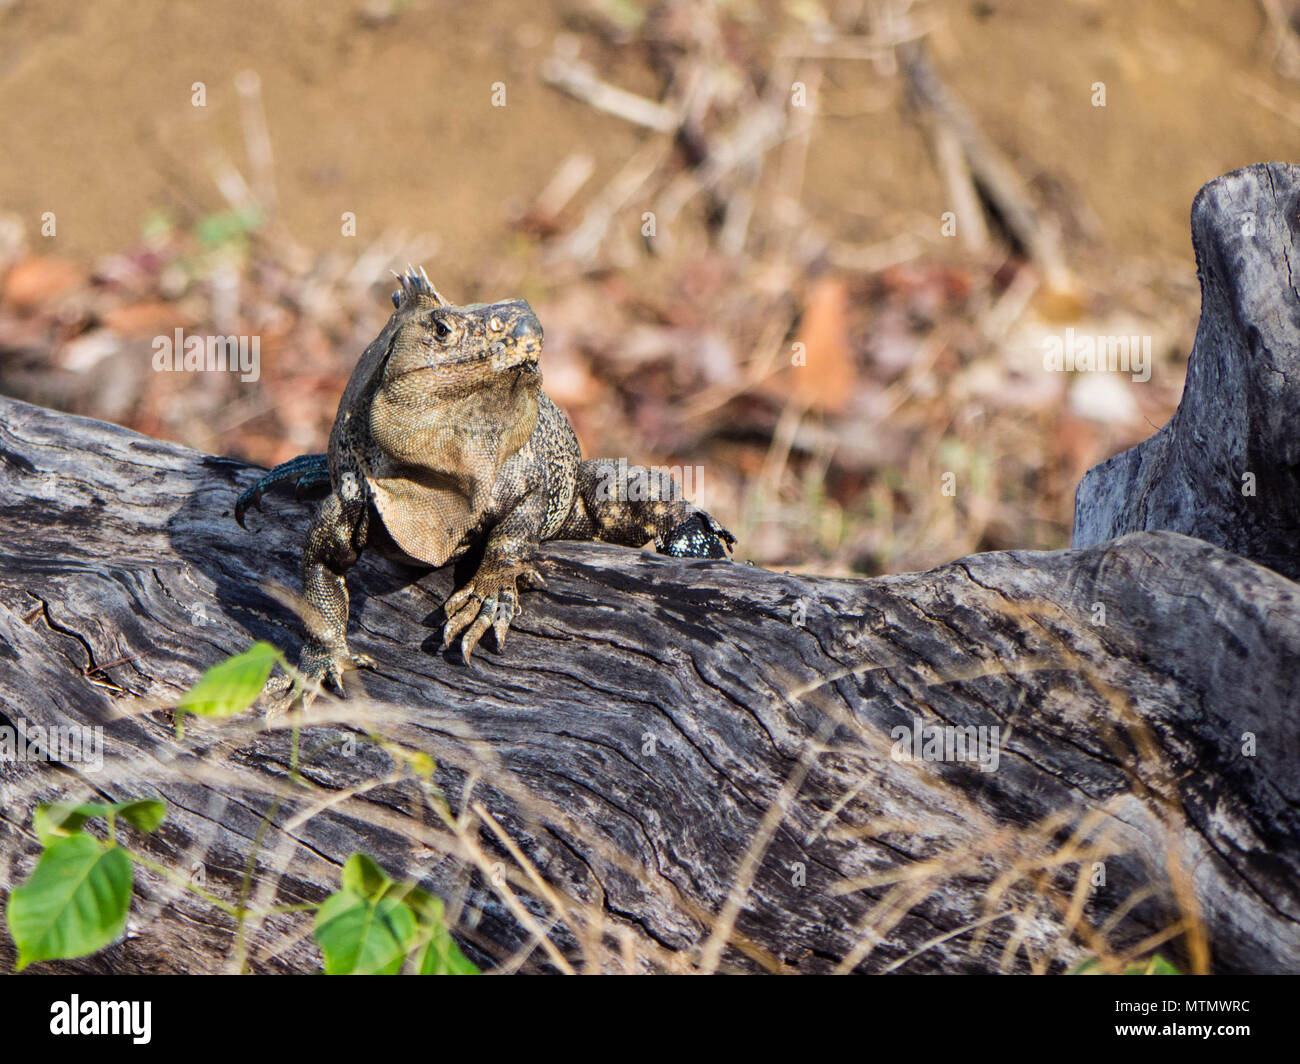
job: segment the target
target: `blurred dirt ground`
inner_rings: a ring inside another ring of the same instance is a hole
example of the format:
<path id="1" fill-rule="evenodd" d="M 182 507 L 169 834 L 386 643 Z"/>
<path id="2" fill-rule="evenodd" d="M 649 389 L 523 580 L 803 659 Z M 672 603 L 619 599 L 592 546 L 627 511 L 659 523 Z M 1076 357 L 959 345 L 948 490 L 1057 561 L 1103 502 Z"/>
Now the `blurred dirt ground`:
<path id="1" fill-rule="evenodd" d="M 1197 188 L 1216 175 L 1251 162 L 1292 159 L 1300 125 L 1300 52 L 1287 0 L 970 0 L 725 3 L 564 0 L 546 5 L 386 1 L 198 4 L 0 0 L 0 391 L 267 465 L 324 445 L 344 381 L 386 316 L 391 269 L 418 262 L 453 301 L 527 297 L 546 326 L 545 387 L 572 416 L 586 453 L 694 469 L 699 498 L 741 537 L 740 555 L 765 565 L 843 574 L 925 568 L 975 550 L 1066 545 L 1075 483 L 1088 466 L 1152 433 L 1176 406 L 1199 305 L 1186 216 Z M 979 171 L 981 153 L 954 153 L 953 128 L 918 102 L 911 58 L 920 55 L 1014 178 L 1036 221 L 1029 238 Z M 180 327 L 188 335 L 253 335 L 260 340 L 260 378 L 153 370 L 154 341 Z M 1154 365 L 1149 382 L 1118 374 L 1045 372 L 1044 344 L 1065 334 L 1150 336 Z"/>

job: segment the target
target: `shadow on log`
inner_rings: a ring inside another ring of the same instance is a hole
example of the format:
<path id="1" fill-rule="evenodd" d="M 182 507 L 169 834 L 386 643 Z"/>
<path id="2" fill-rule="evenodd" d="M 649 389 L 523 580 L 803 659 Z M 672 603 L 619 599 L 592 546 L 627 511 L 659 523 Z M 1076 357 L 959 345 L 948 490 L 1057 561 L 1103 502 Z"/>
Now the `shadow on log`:
<path id="1" fill-rule="evenodd" d="M 417 573 L 368 556 L 354 572 L 353 646 L 382 664 L 346 702 L 318 701 L 302 731 L 296 779 L 292 731 L 257 715 L 189 723 L 178 740 L 169 708 L 206 668 L 262 638 L 294 652 L 300 627 L 266 582 L 294 585 L 307 508 L 286 502 L 245 533 L 229 515 L 250 468 L 94 422 L 0 399 L 0 704 L 9 727 L 103 726 L 103 764 L 0 763 L 0 875 L 6 888 L 28 876 L 38 849 L 30 818 L 35 802 L 57 798 L 163 796 L 170 812 L 159 833 L 130 842 L 169 873 L 140 871 L 126 939 L 89 958 L 35 965 L 33 971 L 305 971 L 320 967 L 309 914 L 265 910 L 320 900 L 337 888 L 341 863 L 358 850 L 444 897 L 457 938 L 478 965 L 499 970 L 1062 971 L 1093 955 L 1115 964 L 1159 949 L 1186 970 L 1300 971 L 1300 727 L 1296 714 L 1300 627 L 1298 586 L 1275 571 L 1178 532 L 1138 532 L 1072 551 L 985 553 L 926 572 L 859 580 L 806 577 L 587 544 L 546 544 L 549 591 L 529 593 L 507 650 L 467 667 L 437 644 L 451 572 Z M 1293 392 L 1273 390 L 1260 362 L 1289 377 L 1277 303 L 1292 237 L 1294 170 L 1253 168 L 1206 186 L 1195 206 L 1195 238 L 1208 294 L 1187 397 L 1159 447 L 1170 456 L 1198 437 L 1224 477 L 1237 473 L 1231 456 L 1266 452 L 1294 469 Z M 1080 500 L 1101 498 L 1085 528 L 1149 528 L 1160 476 L 1104 481 L 1119 458 L 1089 475 Z M 1216 518 L 1232 547 L 1271 560 L 1239 505 Z M 251 915 L 243 924 L 177 884 L 187 880 L 234 904 L 249 868 Z M 1227 501 L 1205 466 L 1180 458 L 1176 483 Z M 1254 235 L 1244 237 L 1240 213 L 1253 201 Z M 427 780 L 412 750 L 437 761 Z"/>

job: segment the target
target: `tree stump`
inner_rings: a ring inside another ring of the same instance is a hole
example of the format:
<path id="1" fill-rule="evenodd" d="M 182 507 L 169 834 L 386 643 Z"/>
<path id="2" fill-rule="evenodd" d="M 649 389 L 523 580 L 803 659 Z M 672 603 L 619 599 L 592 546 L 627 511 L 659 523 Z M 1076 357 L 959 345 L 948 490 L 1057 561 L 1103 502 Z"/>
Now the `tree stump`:
<path id="1" fill-rule="evenodd" d="M 1203 539 L 1295 578 L 1300 576 L 1300 311 L 1300 244 L 1300 167 L 1272 162 L 1236 171 L 1203 186 L 1192 205 L 1191 224 L 1202 297 L 1202 311 L 1180 406 L 1169 422 L 1151 438 L 1088 471 L 1077 490 L 1073 545 L 1089 546 L 1135 530 L 1171 530 Z"/>

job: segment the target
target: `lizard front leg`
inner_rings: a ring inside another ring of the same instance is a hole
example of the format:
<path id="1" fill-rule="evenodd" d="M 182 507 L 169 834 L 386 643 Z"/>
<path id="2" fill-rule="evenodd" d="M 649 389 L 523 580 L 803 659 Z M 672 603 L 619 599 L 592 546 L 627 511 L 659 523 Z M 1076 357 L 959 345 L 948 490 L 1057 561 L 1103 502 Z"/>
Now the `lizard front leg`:
<path id="1" fill-rule="evenodd" d="M 544 588 L 544 579 L 533 563 L 545 517 L 545 499 L 539 492 L 529 496 L 496 525 L 487 539 L 482 560 L 472 580 L 449 597 L 445 605 L 444 647 L 449 646 L 461 632 L 462 658 L 468 663 L 474 649 L 489 627 L 493 629 L 498 650 L 503 649 L 510 623 L 519 612 L 518 588 Z"/>
<path id="2" fill-rule="evenodd" d="M 368 503 L 351 474 L 346 474 L 341 490 L 333 492 L 320 504 L 308 533 L 302 561 L 303 597 L 308 607 L 304 619 L 308 637 L 301 654 L 299 668 L 308 682 L 314 684 L 324 682 L 342 693 L 342 672 L 349 667 L 373 667 L 373 662 L 364 656 L 350 654 L 346 641 L 349 601 L 345 578 L 346 572 L 358 559 L 367 537 L 369 525 Z"/>

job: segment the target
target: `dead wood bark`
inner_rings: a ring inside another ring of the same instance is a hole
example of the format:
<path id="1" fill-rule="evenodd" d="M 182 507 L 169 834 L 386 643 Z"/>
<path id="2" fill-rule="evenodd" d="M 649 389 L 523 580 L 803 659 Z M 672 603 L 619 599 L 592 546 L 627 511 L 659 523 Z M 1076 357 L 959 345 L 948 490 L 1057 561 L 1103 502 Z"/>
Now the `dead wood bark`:
<path id="1" fill-rule="evenodd" d="M 1151 438 L 1091 469 L 1077 490 L 1073 544 L 1088 546 L 1136 530 L 1171 530 L 1204 539 L 1295 578 L 1300 576 L 1300 329 L 1300 243 L 1300 166 L 1275 163 L 1250 166 L 1204 185 L 1192 205 L 1191 227 L 1202 294 L 1202 311 L 1180 406 L 1172 419 Z"/>

